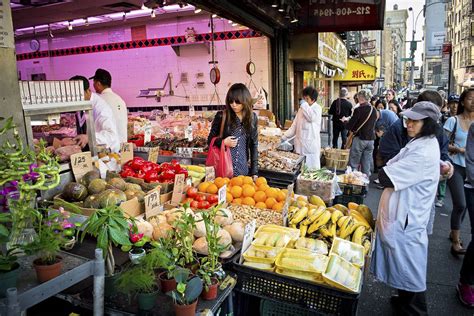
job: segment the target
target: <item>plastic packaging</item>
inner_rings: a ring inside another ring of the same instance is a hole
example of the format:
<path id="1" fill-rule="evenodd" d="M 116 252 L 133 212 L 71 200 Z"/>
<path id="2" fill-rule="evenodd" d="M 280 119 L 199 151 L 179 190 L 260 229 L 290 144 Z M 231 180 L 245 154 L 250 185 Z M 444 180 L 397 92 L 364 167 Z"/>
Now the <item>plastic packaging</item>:
<path id="1" fill-rule="evenodd" d="M 245 261 L 270 264 L 273 265 L 278 255 L 284 248 L 278 248 L 265 246 L 261 246 L 251 245 L 243 255 Z"/>
<path id="2" fill-rule="evenodd" d="M 347 291 L 354 293 L 359 293 L 361 286 L 362 274 L 361 270 L 346 260 L 335 254 L 331 254 L 327 266 L 326 270 L 322 275 L 325 282 L 334 287 L 342 290 Z"/>
<path id="3" fill-rule="evenodd" d="M 323 241 L 312 238 L 300 237 L 294 244 L 294 248 L 299 249 L 305 249 L 318 254 L 327 255 L 328 253 L 328 248 L 327 244 Z"/>
<path id="4" fill-rule="evenodd" d="M 331 246 L 330 254 L 335 254 L 343 258 L 356 266 L 360 268 L 364 265 L 364 246 L 336 237 L 333 241 L 332 248 Z"/>

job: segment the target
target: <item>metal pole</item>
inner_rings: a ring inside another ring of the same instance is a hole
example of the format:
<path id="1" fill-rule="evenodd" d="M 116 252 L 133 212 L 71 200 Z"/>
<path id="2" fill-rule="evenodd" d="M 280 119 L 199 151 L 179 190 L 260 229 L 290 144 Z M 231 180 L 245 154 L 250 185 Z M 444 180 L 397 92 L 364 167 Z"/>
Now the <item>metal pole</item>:
<path id="1" fill-rule="evenodd" d="M 93 316 L 100 316 L 104 315 L 104 294 L 105 272 L 105 268 L 103 256 L 102 249 L 95 249 L 94 272 L 94 279 L 93 298 L 94 296 L 93 303 Z"/>
<path id="2" fill-rule="evenodd" d="M 415 50 L 414 52 L 415 46 L 415 36 L 416 30 L 414 10 L 412 10 L 412 17 L 413 23 L 412 28 L 413 26 L 412 36 L 412 40 L 410 43 L 410 51 L 411 65 L 409 83 L 409 88 L 410 90 L 414 90 L 414 56 Z"/>
<path id="3" fill-rule="evenodd" d="M 452 68 L 451 70 L 452 64 L 452 47 L 451 47 L 449 55 L 448 73 L 448 93 L 447 91 L 448 97 L 449 97 L 451 93 L 451 74 Z"/>
<path id="4" fill-rule="evenodd" d="M 15 288 L 10 288 L 8 289 L 7 290 L 7 316 L 15 316 L 20 315 L 20 308 L 18 300 L 17 289 Z"/>

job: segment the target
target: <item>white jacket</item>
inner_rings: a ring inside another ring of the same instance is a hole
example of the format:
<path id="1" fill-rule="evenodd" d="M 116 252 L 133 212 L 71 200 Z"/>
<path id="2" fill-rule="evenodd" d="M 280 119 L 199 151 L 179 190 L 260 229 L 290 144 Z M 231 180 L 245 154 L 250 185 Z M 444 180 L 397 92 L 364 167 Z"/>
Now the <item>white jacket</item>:
<path id="1" fill-rule="evenodd" d="M 322 107 L 315 102 L 311 106 L 306 102 L 302 102 L 302 103 L 291 126 L 288 131 L 285 132 L 283 139 L 289 139 L 294 137 L 294 144 L 295 152 L 306 157 L 305 165 L 309 168 L 314 169 L 320 169 L 320 152 L 321 148 L 320 132 L 322 117 Z"/>
<path id="2" fill-rule="evenodd" d="M 96 93 L 92 93 L 91 100 L 94 120 L 95 134 L 97 145 L 104 145 L 109 148 L 114 152 L 118 152 L 120 148 L 120 139 L 118 133 L 116 124 L 114 119 L 114 115 L 112 109 L 107 102 L 98 95 Z"/>
<path id="3" fill-rule="evenodd" d="M 125 101 L 110 88 L 105 88 L 100 95 L 101 99 L 102 98 L 109 104 L 113 112 L 116 121 L 117 127 L 120 143 L 127 142 L 127 109 Z"/>

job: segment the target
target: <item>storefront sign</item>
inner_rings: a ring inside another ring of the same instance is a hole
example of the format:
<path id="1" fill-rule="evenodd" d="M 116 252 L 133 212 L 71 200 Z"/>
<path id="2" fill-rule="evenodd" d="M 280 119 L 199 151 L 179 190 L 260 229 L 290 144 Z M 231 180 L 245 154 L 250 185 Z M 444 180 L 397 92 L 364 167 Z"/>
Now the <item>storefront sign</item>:
<path id="1" fill-rule="evenodd" d="M 334 33 L 318 33 L 318 59 L 327 63 L 343 69 L 347 68 L 347 50 L 343 41 Z"/>
<path id="2" fill-rule="evenodd" d="M 343 75 L 339 74 L 334 77 L 334 81 L 371 81 L 375 80 L 376 76 L 376 67 L 354 60 L 350 59 L 349 58 L 347 68 L 344 72 Z"/>
<path id="3" fill-rule="evenodd" d="M 385 11 L 385 0 L 308 0 L 306 1 L 299 1 L 301 8 L 298 14 L 299 23 L 298 32 L 335 32 L 357 30 L 382 30 Z"/>
<path id="4" fill-rule="evenodd" d="M 444 43 L 442 46 L 442 54 L 441 75 L 441 80 L 447 82 L 449 78 L 450 68 L 449 70 L 450 58 L 451 60 L 452 45 L 449 43 Z"/>

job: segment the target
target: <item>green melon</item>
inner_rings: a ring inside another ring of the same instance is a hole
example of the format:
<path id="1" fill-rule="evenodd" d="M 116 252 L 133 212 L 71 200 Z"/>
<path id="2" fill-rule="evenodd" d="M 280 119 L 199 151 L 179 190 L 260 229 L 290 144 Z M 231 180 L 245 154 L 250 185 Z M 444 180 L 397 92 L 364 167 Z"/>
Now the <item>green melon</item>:
<path id="1" fill-rule="evenodd" d="M 127 201 L 127 197 L 124 192 L 121 191 L 116 189 L 108 189 L 101 193 L 99 197 L 99 202 L 100 208 L 104 208 L 116 205 L 120 205 L 123 202 Z"/>
<path id="2" fill-rule="evenodd" d="M 93 195 L 94 194 L 98 194 L 106 190 L 107 183 L 105 180 L 99 179 L 95 179 L 91 181 L 88 187 L 88 190 L 89 194 Z"/>
<path id="3" fill-rule="evenodd" d="M 66 185 L 63 191 L 63 196 L 67 202 L 74 202 L 81 201 L 85 200 L 88 194 L 88 192 L 87 188 L 83 185 L 79 183 L 73 182 L 71 182 Z"/>

